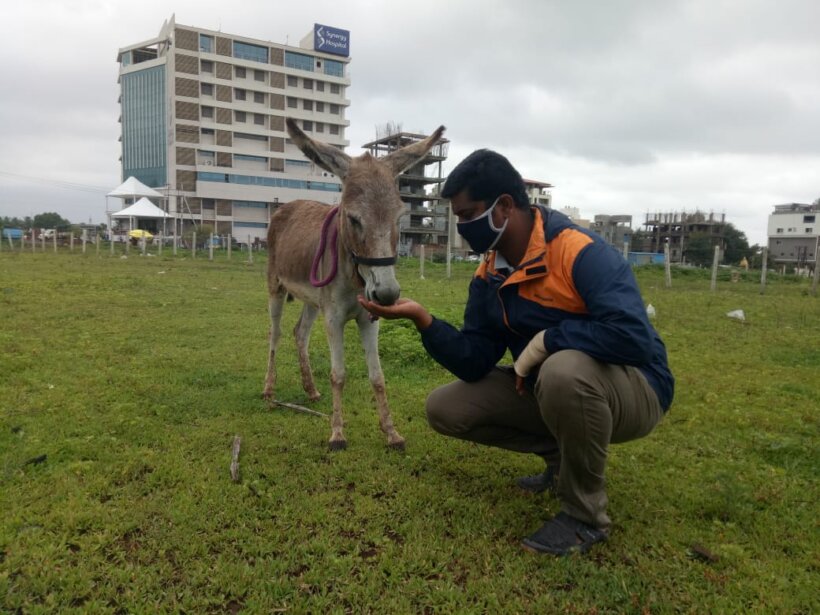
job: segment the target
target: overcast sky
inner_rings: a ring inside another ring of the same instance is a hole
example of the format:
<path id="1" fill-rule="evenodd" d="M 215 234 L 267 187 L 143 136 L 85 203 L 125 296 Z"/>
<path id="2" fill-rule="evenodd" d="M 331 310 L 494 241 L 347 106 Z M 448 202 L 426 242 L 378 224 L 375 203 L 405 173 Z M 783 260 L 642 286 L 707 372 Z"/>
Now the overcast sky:
<path id="1" fill-rule="evenodd" d="M 295 45 L 317 22 L 351 31 L 349 154 L 359 154 L 361 145 L 375 137 L 375 126 L 396 121 L 406 130 L 430 132 L 443 123 L 451 143 L 446 172 L 473 150 L 485 146 L 505 154 L 525 177 L 552 183 L 554 207 L 574 206 L 588 219 L 597 214 L 631 214 L 636 228 L 650 211 L 722 212 L 755 243 L 765 243 L 767 217 L 775 203 L 809 203 L 820 196 L 820 2 L 813 0 L 552 1 L 548 0 L 418 0 L 403 2 L 372 0 L 111 1 L 101 0 L 8 0 L 0 4 L 0 59 L 0 215 L 22 216 L 54 210 L 74 222 L 105 221 L 105 192 L 120 183 L 117 64 L 117 49 L 156 36 L 165 20 L 175 13 L 177 23 Z"/>

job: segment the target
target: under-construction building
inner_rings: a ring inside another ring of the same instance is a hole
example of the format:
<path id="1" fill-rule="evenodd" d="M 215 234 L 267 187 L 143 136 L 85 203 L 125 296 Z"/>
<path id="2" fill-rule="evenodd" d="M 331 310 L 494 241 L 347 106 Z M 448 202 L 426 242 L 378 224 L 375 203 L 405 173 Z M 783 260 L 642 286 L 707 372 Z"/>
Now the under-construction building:
<path id="1" fill-rule="evenodd" d="M 721 250 L 725 250 L 725 231 L 726 225 L 725 214 L 718 214 L 696 211 L 692 213 L 680 212 L 646 214 L 644 225 L 649 236 L 649 252 L 663 252 L 665 244 L 669 244 L 670 262 L 685 262 L 686 248 L 688 241 L 695 236 L 701 237 L 705 236 L 710 238 L 712 246 L 720 246 Z"/>
<path id="2" fill-rule="evenodd" d="M 623 250 L 624 244 L 632 245 L 632 215 L 594 215 L 594 221 L 590 228 L 596 233 L 602 237 L 605 241 L 619 250 Z"/>
<path id="3" fill-rule="evenodd" d="M 398 186 L 401 199 L 408 207 L 406 215 L 401 218 L 399 227 L 400 231 L 399 253 L 403 255 L 414 254 L 419 245 L 431 246 L 433 250 L 443 249 L 447 246 L 449 231 L 449 203 L 439 198 L 440 186 L 445 179 L 442 175 L 442 164 L 447 158 L 449 140 L 443 139 L 430 150 L 426 157 L 398 177 Z M 401 148 L 423 140 L 429 135 L 403 131 L 400 124 L 389 123 L 377 129 L 376 140 L 361 146 L 377 158 L 383 157 Z M 431 192 L 427 193 L 427 187 L 433 185 Z"/>

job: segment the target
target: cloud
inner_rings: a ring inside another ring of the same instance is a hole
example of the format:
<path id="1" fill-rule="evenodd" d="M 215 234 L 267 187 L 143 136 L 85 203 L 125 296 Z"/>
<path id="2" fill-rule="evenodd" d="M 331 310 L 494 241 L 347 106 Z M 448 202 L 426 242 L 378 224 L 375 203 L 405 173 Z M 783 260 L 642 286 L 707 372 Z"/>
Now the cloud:
<path id="1" fill-rule="evenodd" d="M 445 171 L 474 149 L 488 146 L 505 154 L 529 177 L 555 183 L 555 203 L 579 206 L 589 218 L 596 213 L 631 213 L 637 219 L 650 209 L 722 211 L 754 241 L 764 242 L 766 218 L 776 202 L 809 202 L 820 195 L 819 158 L 820 43 L 816 33 L 820 4 L 811 0 L 701 0 L 597 2 L 417 0 L 410 11 L 393 2 L 324 0 L 289 3 L 249 0 L 227 9 L 225 3 L 181 0 L 173 7 L 155 0 L 135 4 L 98 0 L 38 1 L 2 4 L 0 19 L 11 26 L 0 42 L 0 55 L 14 60 L 0 64 L 0 81 L 14 85 L 0 91 L 0 169 L 103 187 L 119 183 L 117 48 L 153 37 L 175 9 L 177 22 L 294 45 L 318 22 L 351 30 L 350 138 L 352 154 L 375 135 L 375 126 L 394 120 L 410 131 L 427 132 L 444 123 L 452 143 Z M 103 219 L 98 207 L 89 213 L 87 195 L 0 178 L 0 215 L 11 215 L 25 203 L 37 214 L 39 203 L 66 202 L 66 217 Z"/>

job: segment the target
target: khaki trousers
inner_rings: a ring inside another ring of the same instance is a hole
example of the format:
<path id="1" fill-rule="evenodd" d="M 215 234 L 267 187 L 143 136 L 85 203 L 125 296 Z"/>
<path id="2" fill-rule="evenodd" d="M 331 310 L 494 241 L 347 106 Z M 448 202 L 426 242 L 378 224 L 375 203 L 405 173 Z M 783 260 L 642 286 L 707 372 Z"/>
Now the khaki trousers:
<path id="1" fill-rule="evenodd" d="M 565 350 L 550 355 L 540 367 L 534 390 L 519 396 L 515 389 L 515 375 L 510 368 L 497 368 L 480 381 L 471 383 L 456 381 L 435 389 L 428 397 L 426 407 L 428 422 L 434 430 L 445 435 L 518 452 L 538 454 L 549 463 L 560 463 L 557 494 L 565 513 L 599 529 L 609 528 L 610 520 L 606 513 L 607 500 L 604 474 L 609 444 L 637 439 L 650 433 L 664 415 L 654 391 L 638 368 L 601 362 L 579 351 Z"/>

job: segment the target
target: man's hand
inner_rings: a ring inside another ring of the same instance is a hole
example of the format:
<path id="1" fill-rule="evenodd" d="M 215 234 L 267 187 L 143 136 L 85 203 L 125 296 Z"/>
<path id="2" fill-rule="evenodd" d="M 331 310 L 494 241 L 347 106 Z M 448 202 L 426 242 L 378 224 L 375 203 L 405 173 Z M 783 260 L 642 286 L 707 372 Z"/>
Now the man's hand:
<path id="1" fill-rule="evenodd" d="M 415 326 L 420 330 L 425 329 L 431 325 L 433 319 L 429 312 L 422 306 L 418 303 L 412 300 L 403 298 L 398 299 L 393 305 L 388 306 L 384 306 L 366 299 L 362 296 L 358 296 L 358 302 L 363 308 L 375 316 L 387 319 L 408 319 L 414 322 Z"/>
<path id="2" fill-rule="evenodd" d="M 546 329 L 536 334 L 521 353 L 514 364 L 514 368 L 516 375 L 516 390 L 520 395 L 524 393 L 524 378 L 529 375 L 533 368 L 540 365 L 547 358 L 548 353 L 545 347 L 545 337 Z"/>

